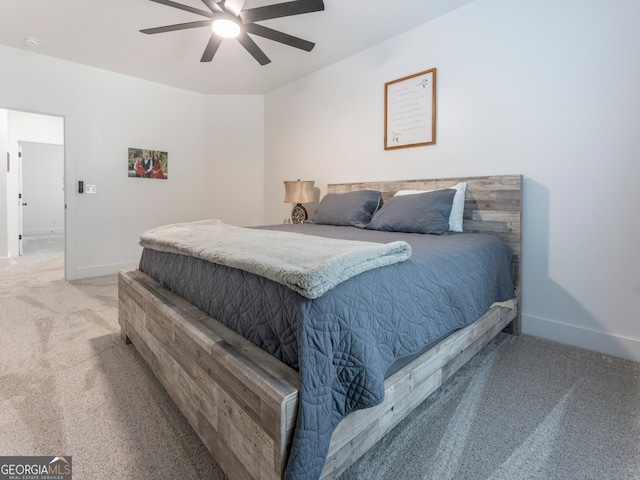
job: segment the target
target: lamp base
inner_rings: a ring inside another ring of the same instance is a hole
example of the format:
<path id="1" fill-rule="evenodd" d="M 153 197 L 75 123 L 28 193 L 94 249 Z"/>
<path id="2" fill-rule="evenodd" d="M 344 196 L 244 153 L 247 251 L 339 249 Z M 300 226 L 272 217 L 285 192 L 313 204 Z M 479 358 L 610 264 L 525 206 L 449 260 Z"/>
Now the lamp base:
<path id="1" fill-rule="evenodd" d="M 296 224 L 300 224 L 304 223 L 307 219 L 307 211 L 302 205 L 298 203 L 293 208 L 291 213 L 291 217 L 292 223 Z"/>

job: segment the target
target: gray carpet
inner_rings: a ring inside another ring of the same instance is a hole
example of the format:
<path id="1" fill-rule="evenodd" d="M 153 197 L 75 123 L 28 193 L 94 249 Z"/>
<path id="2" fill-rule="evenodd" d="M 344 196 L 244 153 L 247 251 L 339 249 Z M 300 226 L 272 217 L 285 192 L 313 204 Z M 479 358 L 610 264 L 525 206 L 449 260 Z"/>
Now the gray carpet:
<path id="1" fill-rule="evenodd" d="M 72 455 L 75 479 L 224 479 L 218 467 L 135 350 L 120 341 L 117 319 L 117 291 L 115 275 L 65 283 L 61 242 L 51 238 L 24 244 L 27 254 L 0 271 L 0 455 Z M 640 479 L 640 365 L 635 363 L 526 336 L 513 337 L 502 334 L 342 476 L 342 480 L 383 479 L 493 479 Z"/>

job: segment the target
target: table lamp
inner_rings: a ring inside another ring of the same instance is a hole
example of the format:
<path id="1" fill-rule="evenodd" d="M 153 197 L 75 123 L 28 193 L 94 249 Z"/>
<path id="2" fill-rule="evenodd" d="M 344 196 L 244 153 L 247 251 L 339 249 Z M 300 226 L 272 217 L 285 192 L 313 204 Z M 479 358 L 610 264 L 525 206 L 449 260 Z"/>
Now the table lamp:
<path id="1" fill-rule="evenodd" d="M 303 223 L 307 220 L 307 212 L 302 203 L 315 203 L 314 181 L 300 181 L 299 179 L 296 181 L 284 181 L 285 187 L 285 194 L 284 203 L 294 203 L 295 205 L 292 210 L 291 215 L 291 221 L 296 224 Z"/>

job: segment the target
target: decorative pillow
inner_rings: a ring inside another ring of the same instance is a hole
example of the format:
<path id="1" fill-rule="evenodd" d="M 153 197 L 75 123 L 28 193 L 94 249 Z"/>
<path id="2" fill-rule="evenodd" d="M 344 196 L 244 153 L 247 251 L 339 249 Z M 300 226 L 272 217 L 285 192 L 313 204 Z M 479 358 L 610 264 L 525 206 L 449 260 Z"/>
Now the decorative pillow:
<path id="1" fill-rule="evenodd" d="M 443 234 L 449 231 L 449 219 L 456 190 L 451 188 L 429 192 L 423 192 L 419 194 L 395 196 L 383 204 L 379 211 L 375 213 L 371 222 L 365 228 L 369 229 L 413 233 Z"/>
<path id="2" fill-rule="evenodd" d="M 309 223 L 344 226 L 353 226 L 370 222 L 372 215 L 378 208 L 381 201 L 381 192 L 372 190 L 361 190 L 340 194 L 329 194 L 325 195 L 319 204 Z"/>
<path id="3" fill-rule="evenodd" d="M 467 183 L 465 182 L 461 182 L 449 188 L 457 190 L 456 191 L 451 212 L 449 219 L 449 231 L 454 232 L 463 232 L 463 219 L 465 198 Z M 410 195 L 423 193 L 432 191 L 434 190 L 402 190 L 395 193 L 394 196 Z"/>

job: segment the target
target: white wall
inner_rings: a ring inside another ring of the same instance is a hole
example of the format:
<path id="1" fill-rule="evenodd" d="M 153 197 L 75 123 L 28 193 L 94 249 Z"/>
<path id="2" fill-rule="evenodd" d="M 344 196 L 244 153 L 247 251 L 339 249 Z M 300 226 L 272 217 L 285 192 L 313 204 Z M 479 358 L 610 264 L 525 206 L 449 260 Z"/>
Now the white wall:
<path id="1" fill-rule="evenodd" d="M 205 146 L 207 158 L 208 202 L 216 218 L 230 224 L 246 226 L 263 224 L 264 219 L 264 206 L 262 200 L 264 196 L 264 97 L 261 95 L 229 96 L 207 96 L 205 102 Z"/>
<path id="2" fill-rule="evenodd" d="M 244 168 L 206 151 L 209 147 L 228 144 L 224 135 L 206 128 L 205 119 L 211 115 L 209 101 L 205 96 L 0 45 L 0 64 L 4 67 L 0 80 L 0 108 L 59 115 L 65 118 L 65 177 L 67 196 L 66 275 L 70 279 L 115 273 L 121 268 L 136 266 L 141 250 L 137 243 L 140 233 L 156 225 L 220 216 L 225 211 L 224 206 L 211 204 L 211 172 L 223 177 L 235 177 Z M 127 177 L 127 156 L 129 147 L 156 149 L 169 152 L 169 177 L 166 181 Z M 250 124 L 261 136 L 263 129 L 262 102 L 228 101 L 216 110 L 216 115 L 225 116 L 224 108 L 228 108 L 236 118 L 258 118 Z M 255 138 L 250 136 L 236 144 L 234 152 L 247 158 L 256 155 Z M 261 190 L 238 193 L 238 198 L 260 206 L 263 194 Z M 77 194 L 78 180 L 97 185 L 97 195 Z M 256 217 L 239 212 L 236 217 L 238 223 L 254 223 Z M 245 162 L 262 164 L 262 152 L 261 148 L 257 158 Z M 227 204 L 234 204 L 237 198 L 227 198 Z M 215 169 L 209 162 L 220 163 Z"/>
<path id="3" fill-rule="evenodd" d="M 536 1 L 478 0 L 447 15 L 265 96 L 265 222 L 278 224 L 291 208 L 283 203 L 283 179 L 314 179 L 324 195 L 327 183 L 387 179 L 422 178 L 524 173 L 523 314 L 524 332 L 640 361 L 640 259 L 636 246 L 640 233 L 639 217 L 640 111 L 640 31 L 636 25 L 640 14 L 640 2 L 589 0 Z M 437 145 L 383 151 L 383 83 L 433 67 L 437 68 Z"/>
<path id="4" fill-rule="evenodd" d="M 59 116 L 44 115 L 21 111 L 8 111 L 8 121 L 11 141 L 19 141 L 45 143 L 57 145 L 64 145 L 64 119 Z"/>

